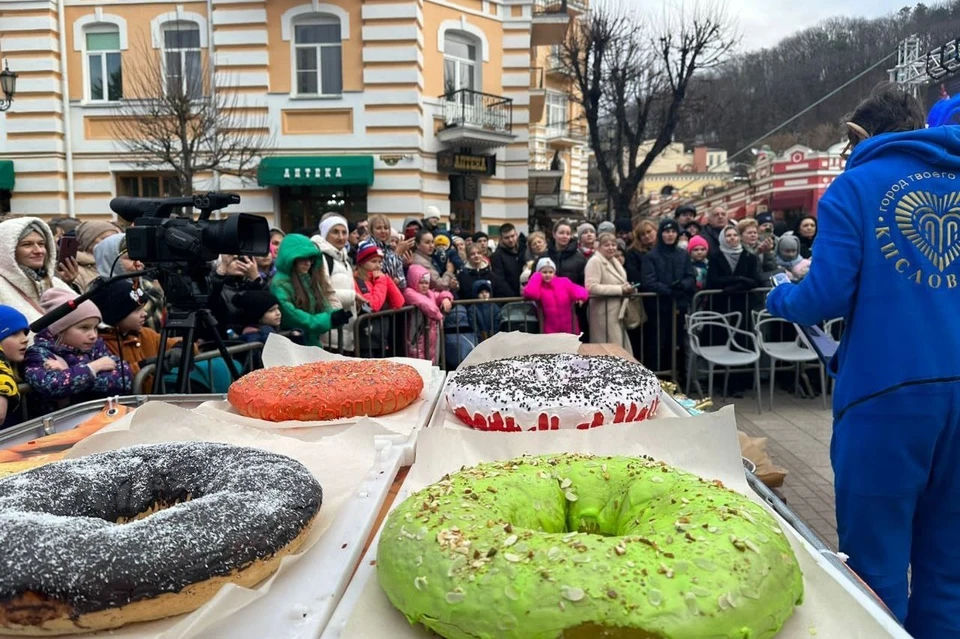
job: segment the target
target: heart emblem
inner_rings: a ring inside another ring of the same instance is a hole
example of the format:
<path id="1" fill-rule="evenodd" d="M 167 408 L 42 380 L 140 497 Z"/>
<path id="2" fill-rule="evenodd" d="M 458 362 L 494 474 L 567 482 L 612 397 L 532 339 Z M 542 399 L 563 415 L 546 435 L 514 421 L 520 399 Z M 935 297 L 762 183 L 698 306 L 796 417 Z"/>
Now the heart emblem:
<path id="1" fill-rule="evenodd" d="M 904 237 L 916 246 L 941 273 L 960 255 L 960 191 L 941 196 L 927 192 L 913 192 L 905 195 L 899 202 L 896 209 L 896 223 Z"/>

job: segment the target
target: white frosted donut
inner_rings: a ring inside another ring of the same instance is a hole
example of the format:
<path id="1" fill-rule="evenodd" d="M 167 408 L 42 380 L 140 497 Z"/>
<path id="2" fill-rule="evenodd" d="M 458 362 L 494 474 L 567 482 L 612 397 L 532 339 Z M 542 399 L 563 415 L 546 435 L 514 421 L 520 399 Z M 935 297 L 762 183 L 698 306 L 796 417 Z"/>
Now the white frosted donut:
<path id="1" fill-rule="evenodd" d="M 641 421 L 655 414 L 660 402 L 661 387 L 655 375 L 642 365 L 622 358 L 609 356 L 584 356 L 573 354 L 552 354 L 548 355 L 529 355 L 502 359 L 463 368 L 455 373 L 447 386 L 446 399 L 448 406 L 464 424 L 480 430 L 505 431 L 576 429 L 588 429 L 610 423 L 627 423 Z"/>

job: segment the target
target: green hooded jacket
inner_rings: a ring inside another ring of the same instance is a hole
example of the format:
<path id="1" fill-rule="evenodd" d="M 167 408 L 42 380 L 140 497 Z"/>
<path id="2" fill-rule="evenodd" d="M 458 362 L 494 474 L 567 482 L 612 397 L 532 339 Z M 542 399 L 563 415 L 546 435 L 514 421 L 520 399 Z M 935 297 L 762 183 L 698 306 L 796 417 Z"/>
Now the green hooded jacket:
<path id="1" fill-rule="evenodd" d="M 305 344 L 321 347 L 320 337 L 331 330 L 331 309 L 323 298 L 317 299 L 311 287 L 311 273 L 302 274 L 294 273 L 294 262 L 299 259 L 315 259 L 313 268 L 324 268 L 320 261 L 323 254 L 310 239 L 300 234 L 291 234 L 284 238 L 278 249 L 275 262 L 276 270 L 270 284 L 270 290 L 278 298 L 282 316 L 281 329 L 286 330 L 297 329 L 305 332 Z M 310 299 L 310 307 L 317 312 L 299 309 L 295 304 L 295 296 L 292 280 L 293 276 L 299 278 Z"/>

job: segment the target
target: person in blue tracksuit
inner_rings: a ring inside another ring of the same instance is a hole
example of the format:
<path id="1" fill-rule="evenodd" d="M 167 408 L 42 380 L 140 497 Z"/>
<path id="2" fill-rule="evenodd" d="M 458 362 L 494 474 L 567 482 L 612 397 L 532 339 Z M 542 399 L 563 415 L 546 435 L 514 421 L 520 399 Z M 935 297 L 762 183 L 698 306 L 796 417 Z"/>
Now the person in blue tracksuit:
<path id="1" fill-rule="evenodd" d="M 766 306 L 772 314 L 805 326 L 842 316 L 846 326 L 838 351 L 829 368 L 836 379 L 831 459 L 835 475 L 837 521 L 841 553 L 849 554 L 849 562 L 917 639 L 960 638 L 960 329 L 960 125 L 924 129 L 924 113 L 914 98 L 889 87 L 876 91 L 855 110 L 846 126 L 853 151 L 843 172 L 820 200 L 816 254 L 807 277 L 798 284 L 783 284 L 769 293 Z M 913 573 L 908 587 L 908 566 Z"/>

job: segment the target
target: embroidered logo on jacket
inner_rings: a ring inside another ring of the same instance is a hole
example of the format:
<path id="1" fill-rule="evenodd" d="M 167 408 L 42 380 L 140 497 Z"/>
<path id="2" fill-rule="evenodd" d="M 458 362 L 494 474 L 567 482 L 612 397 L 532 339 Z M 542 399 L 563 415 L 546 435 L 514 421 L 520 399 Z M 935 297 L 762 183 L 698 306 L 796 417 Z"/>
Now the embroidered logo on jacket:
<path id="1" fill-rule="evenodd" d="M 941 196 L 928 192 L 921 191 L 906 194 L 897 204 L 895 218 L 901 233 L 919 249 L 924 256 L 942 273 L 960 254 L 960 193 L 954 192 Z"/>
<path id="2" fill-rule="evenodd" d="M 895 270 L 914 283 L 934 289 L 945 288 L 952 289 L 958 286 L 957 268 L 946 271 L 955 263 L 960 263 L 960 192 L 947 189 L 956 178 L 955 173 L 925 172 L 911 175 L 891 186 L 882 199 L 876 229 L 876 238 L 883 256 L 892 262 Z M 951 181 L 944 184 L 941 179 Z"/>

